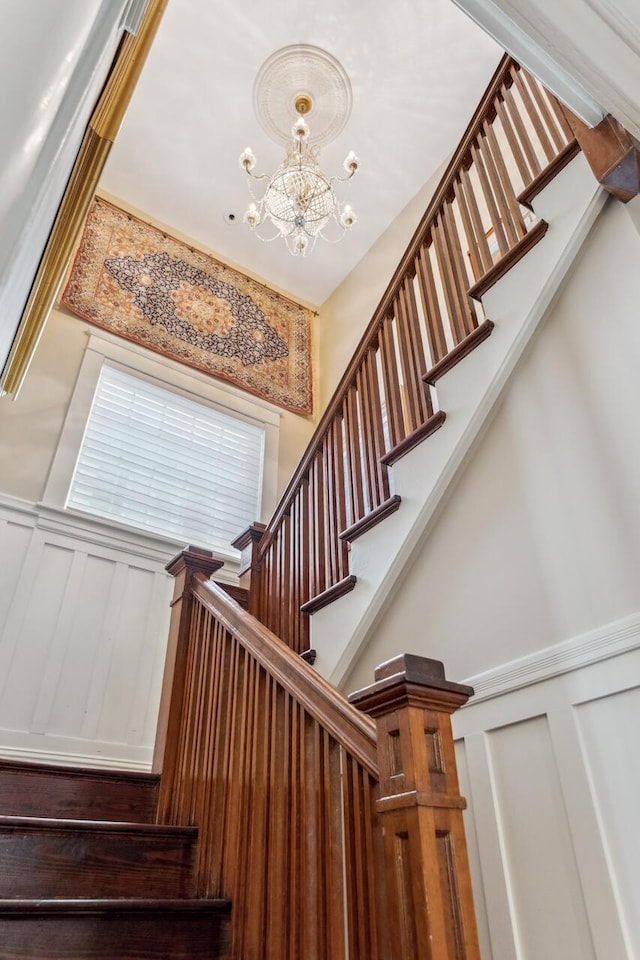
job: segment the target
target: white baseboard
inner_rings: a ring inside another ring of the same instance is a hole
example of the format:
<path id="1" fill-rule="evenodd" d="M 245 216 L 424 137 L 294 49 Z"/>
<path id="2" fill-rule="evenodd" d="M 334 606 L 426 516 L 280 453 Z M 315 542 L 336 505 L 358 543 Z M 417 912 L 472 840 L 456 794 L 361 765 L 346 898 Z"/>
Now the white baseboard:
<path id="1" fill-rule="evenodd" d="M 139 748 L 140 756 L 136 757 L 131 755 L 132 748 L 124 745 L 86 741 L 80 744 L 74 749 L 62 749 L 62 744 L 52 745 L 50 749 L 43 745 L 39 747 L 23 745 L 10 746 L 9 741 L 16 738 L 16 731 L 0 730 L 0 757 L 5 759 L 73 767 L 84 767 L 109 770 L 125 770 L 141 772 L 151 772 L 150 748 Z M 29 734 L 22 734 L 22 738 L 26 738 Z"/>

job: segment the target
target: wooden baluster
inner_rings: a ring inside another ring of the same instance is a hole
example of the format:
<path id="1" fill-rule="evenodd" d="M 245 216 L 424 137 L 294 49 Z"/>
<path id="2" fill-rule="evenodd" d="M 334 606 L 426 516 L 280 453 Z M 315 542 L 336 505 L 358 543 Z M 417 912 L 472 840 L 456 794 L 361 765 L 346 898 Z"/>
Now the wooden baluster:
<path id="1" fill-rule="evenodd" d="M 289 615 L 289 605 L 291 588 L 290 571 L 290 560 L 291 537 L 290 530 L 291 525 L 290 508 L 283 516 L 280 524 L 281 528 L 281 554 L 279 596 L 280 618 L 278 636 L 290 646 L 292 638 L 291 627 Z"/>
<path id="2" fill-rule="evenodd" d="M 456 285 L 453 268 L 446 241 L 442 210 L 434 222 L 432 233 L 440 277 L 444 294 L 452 337 L 455 345 L 463 340 L 466 334 L 466 329 L 459 305 L 459 294 Z"/>
<path id="3" fill-rule="evenodd" d="M 537 109 L 552 139 L 554 148 L 552 160 L 564 147 L 566 142 L 561 131 L 558 127 L 550 103 L 545 94 L 541 86 L 536 79 L 525 71 L 521 70 L 520 75 L 523 81 L 532 95 Z"/>
<path id="4" fill-rule="evenodd" d="M 504 215 L 505 223 L 509 224 L 509 229 L 511 242 L 515 244 L 522 237 L 527 233 L 521 208 L 518 203 L 511 179 L 506 166 L 502 150 L 499 146 L 493 124 L 485 122 L 483 128 L 491 157 L 492 157 L 498 179 L 496 184 L 496 188 L 504 199 L 507 209 Z"/>
<path id="5" fill-rule="evenodd" d="M 333 468 L 335 477 L 336 509 L 336 523 L 338 535 L 336 545 L 338 573 L 338 580 L 342 579 L 347 576 L 349 567 L 348 560 L 348 545 L 346 541 L 340 539 L 339 535 L 347 526 L 347 496 L 346 492 L 343 433 L 341 416 L 337 415 L 333 420 L 332 431 Z"/>
<path id="6" fill-rule="evenodd" d="M 327 570 L 327 587 L 335 584 L 339 579 L 337 555 L 338 535 L 340 531 L 336 514 L 336 480 L 333 449 L 333 419 L 323 439 L 323 451 L 322 458 L 325 499 L 326 532 L 325 545 L 325 558 L 324 562 Z"/>
<path id="7" fill-rule="evenodd" d="M 421 246 L 415 261 L 416 273 L 423 306 L 426 324 L 426 328 L 432 367 L 448 354 L 448 348 L 433 273 L 430 254 L 430 247 L 426 243 Z"/>
<path id="8" fill-rule="evenodd" d="M 315 457 L 309 468 L 308 481 L 308 507 L 309 529 L 309 586 L 310 596 L 314 597 L 321 592 L 319 587 L 318 572 L 316 563 L 317 537 L 318 532 L 317 527 L 316 499 L 317 501 L 316 484 Z"/>
<path id="9" fill-rule="evenodd" d="M 366 929 L 369 922 L 369 915 L 366 909 L 365 894 L 363 879 L 364 870 L 361 828 L 363 815 L 358 780 L 358 765 L 353 757 L 344 757 L 344 812 L 346 855 L 345 872 L 348 933 L 350 951 L 355 957 L 368 956 L 366 945 L 367 938 Z"/>
<path id="10" fill-rule="evenodd" d="M 290 559 L 288 575 L 287 606 L 287 619 L 289 626 L 290 645 L 295 651 L 300 651 L 299 636 L 299 610 L 300 578 L 301 574 L 300 563 L 300 530 L 299 507 L 299 495 L 292 500 L 290 511 Z"/>
<path id="11" fill-rule="evenodd" d="M 195 667 L 199 646 L 199 623 L 203 613 L 199 606 L 195 606 L 192 610 L 191 621 L 189 627 L 187 650 L 188 656 L 185 674 L 185 690 L 182 722 L 180 726 L 179 739 L 179 759 L 176 775 L 177 787 L 174 807 L 172 811 L 173 823 L 185 822 L 188 816 L 189 792 L 191 784 L 190 765 L 192 743 L 191 739 L 194 725 L 193 706 L 195 695 L 194 685 L 196 676 Z"/>
<path id="12" fill-rule="evenodd" d="M 381 323 L 379 333 L 380 352 L 386 405 L 389 440 L 392 449 L 405 437 L 402 401 L 398 372 L 398 366 L 393 331 L 393 319 L 388 315 Z"/>
<path id="13" fill-rule="evenodd" d="M 460 172 L 460 180 L 461 188 L 468 205 L 475 232 L 477 249 L 483 265 L 483 272 L 490 270 L 493 265 L 493 256 L 488 244 L 486 227 L 481 215 L 476 196 L 476 191 L 473 185 L 470 174 L 464 167 Z"/>
<path id="14" fill-rule="evenodd" d="M 238 861 L 238 869 L 232 895 L 235 902 L 243 903 L 250 881 L 249 874 L 250 858 L 247 840 L 250 836 L 253 801 L 253 749 L 263 723 L 263 718 L 256 715 L 257 681 L 259 669 L 255 660 L 247 654 L 245 671 L 246 685 L 243 695 L 244 712 L 242 725 L 240 731 L 241 766 L 238 774 L 242 781 L 241 808 L 237 835 L 228 839 Z M 250 955 L 245 950 L 246 929 L 244 924 L 236 922 L 232 927 L 232 955 L 240 957 Z"/>
<path id="15" fill-rule="evenodd" d="M 258 960 L 264 956 L 264 947 L 266 922 L 264 897 L 265 891 L 265 880 L 268 850 L 266 841 L 269 810 L 269 793 L 268 773 L 270 766 L 270 718 L 272 707 L 272 683 L 263 668 L 258 671 L 253 708 L 258 733 L 253 742 L 251 761 L 251 782 L 253 787 L 251 797 L 251 821 L 249 835 L 244 845 L 243 855 L 248 858 L 247 881 L 245 889 L 239 892 L 241 900 L 233 906 L 240 916 L 245 930 L 245 960 Z"/>
<path id="16" fill-rule="evenodd" d="M 348 460 L 348 476 L 350 488 L 353 517 L 352 522 L 359 520 L 368 512 L 368 505 L 363 478 L 363 472 L 360 435 L 360 427 L 357 404 L 357 390 L 354 384 L 348 391 L 343 409 L 343 417 L 346 433 Z"/>
<path id="17" fill-rule="evenodd" d="M 365 490 L 365 500 L 368 513 L 379 505 L 378 472 L 378 466 L 375 458 L 373 428 L 370 405 L 367 387 L 365 380 L 364 361 L 356 374 L 356 391 L 359 402 L 359 420 L 361 424 L 362 434 L 363 475 Z"/>
<path id="18" fill-rule="evenodd" d="M 480 146 L 491 190 L 495 198 L 500 221 L 504 231 L 508 250 L 516 244 L 518 239 L 518 233 L 512 219 L 511 212 L 503 184 L 498 172 L 492 149 L 485 131 L 484 135 L 479 137 Z"/>
<path id="19" fill-rule="evenodd" d="M 451 266 L 461 330 L 463 331 L 463 337 L 469 334 L 476 328 L 477 324 L 474 305 L 467 294 L 468 284 L 468 278 L 463 258 L 459 232 L 451 204 L 448 202 L 443 205 L 443 225 L 446 247 Z"/>
<path id="20" fill-rule="evenodd" d="M 322 457 L 322 448 L 314 458 L 312 468 L 314 489 L 313 512 L 314 547 L 313 561 L 315 569 L 315 587 L 316 595 L 323 592 L 327 586 L 327 573 L 324 561 L 325 555 L 325 541 L 327 533 L 325 510 L 325 502 Z"/>
<path id="21" fill-rule="evenodd" d="M 318 857 L 317 862 L 322 871 L 319 878 L 325 893 L 325 915 L 327 927 L 326 940 L 326 953 L 319 952 L 319 960 L 326 957 L 336 960 L 347 960 L 345 937 L 344 839 L 344 826 L 341 805 L 343 786 L 343 751 L 326 730 L 320 729 L 320 738 L 322 782 L 324 786 L 321 803 L 324 847 L 322 855 Z M 358 955 L 350 952 L 351 958 Z"/>
<path id="22" fill-rule="evenodd" d="M 226 700 L 233 699 L 230 715 L 229 733 L 227 737 L 228 747 L 224 752 L 224 763 L 222 777 L 218 779 L 210 775 L 212 796 L 222 791 L 221 784 L 226 784 L 225 811 L 224 819 L 216 820 L 208 810 L 203 810 L 200 829 L 202 837 L 213 837 L 218 833 L 223 833 L 223 849 L 221 857 L 223 883 L 210 888 L 207 892 L 220 894 L 225 890 L 234 892 L 238 890 L 243 873 L 245 857 L 241 856 L 242 844 L 248 830 L 246 785 L 247 779 L 247 745 L 250 741 L 250 722 L 249 703 L 252 677 L 251 660 L 238 642 L 233 638 L 234 683 L 236 690 L 232 698 L 228 687 L 219 695 Z M 214 858 L 207 868 L 208 875 L 214 875 Z M 224 823 L 224 831 L 219 827 Z"/>
<path id="23" fill-rule="evenodd" d="M 300 606 L 311 598 L 311 574 L 310 570 L 311 556 L 310 509 L 309 477 L 305 477 L 302 482 L 300 493 L 301 515 L 301 558 L 302 564 L 300 581 L 301 587 L 298 610 L 300 633 L 300 649 L 305 651 L 309 646 L 309 616 L 300 612 Z"/>
<path id="24" fill-rule="evenodd" d="M 271 723 L 271 759 L 269 777 L 269 796 L 268 848 L 266 885 L 267 923 L 265 960 L 281 960 L 286 955 L 287 923 L 289 911 L 283 908 L 283 904 L 290 904 L 290 910 L 297 910 L 297 903 L 290 898 L 294 892 L 287 890 L 290 816 L 289 802 L 290 788 L 289 770 L 290 754 L 290 696 L 278 687 L 277 681 L 273 680 L 273 696 L 271 717 L 266 720 Z"/>
<path id="25" fill-rule="evenodd" d="M 412 433 L 425 422 L 429 415 L 429 397 L 424 385 L 422 378 L 426 370 L 426 363 L 413 287 L 409 278 L 405 277 L 399 289 L 394 306 L 399 349 L 405 390 L 405 398 L 407 411 L 406 424 L 407 435 Z"/>
<path id="26" fill-rule="evenodd" d="M 290 783 L 290 792 L 289 810 L 284 812 L 289 819 L 291 836 L 290 843 L 290 854 L 286 882 L 289 892 L 289 900 L 295 908 L 289 913 L 288 935 L 283 956 L 297 957 L 301 955 L 300 933 L 304 920 L 304 902 L 301 884 L 300 859 L 302 814 L 300 802 L 302 771 L 300 749 L 300 707 L 296 700 L 291 699 L 290 732 L 290 768 L 288 772 Z"/>
<path id="27" fill-rule="evenodd" d="M 481 142 L 471 144 L 471 156 L 480 182 L 482 193 L 488 209 L 490 219 L 501 257 L 508 251 L 508 244 L 504 229 L 493 193 L 490 186 L 481 148 Z"/>
<path id="28" fill-rule="evenodd" d="M 497 99 L 496 104 L 497 116 L 501 124 L 508 144 L 521 177 L 523 186 L 526 186 L 533 180 L 534 176 L 529 167 L 524 155 L 518 138 L 512 124 L 505 104 L 504 99 Z M 505 94 L 505 90 L 501 90 L 501 97 L 504 98 Z"/>
<path id="29" fill-rule="evenodd" d="M 216 837 L 218 848 L 212 855 L 212 860 L 221 872 L 221 880 L 214 885 L 217 894 L 224 888 L 233 889 L 231 877 L 235 871 L 234 859 L 237 855 L 230 846 L 228 838 L 231 831 L 230 822 L 237 815 L 235 791 L 237 775 L 237 757 L 232 750 L 237 732 L 236 726 L 240 709 L 240 665 L 243 655 L 236 637 L 227 634 L 226 640 L 227 656 L 224 672 L 224 692 L 221 697 L 221 708 L 216 719 L 216 736 L 218 740 L 214 766 L 209 773 L 220 796 L 217 800 L 217 819 L 213 833 L 209 831 L 211 841 Z M 206 894 L 211 892 L 207 883 L 201 891 Z M 204 877 L 205 882 L 210 878 Z"/>
<path id="30" fill-rule="evenodd" d="M 468 253 L 474 282 L 486 272 L 481 257 L 471 219 L 469 208 L 459 177 L 453 183 L 454 194 L 461 217 L 468 247 Z"/>
<path id="31" fill-rule="evenodd" d="M 565 109 L 555 96 L 547 91 L 548 99 L 559 126 L 567 143 L 572 142 L 575 136 L 573 129 L 568 121 Z"/>
<path id="32" fill-rule="evenodd" d="M 525 156 L 531 172 L 530 176 L 533 180 L 541 171 L 540 164 L 532 143 L 531 139 L 521 116 L 520 110 L 515 101 L 511 88 L 505 86 L 503 90 L 503 94 L 505 106 L 519 144 Z M 528 179 L 524 186 L 527 186 L 530 181 Z"/>
<path id="33" fill-rule="evenodd" d="M 520 69 L 512 65 L 511 73 L 516 87 L 520 95 L 522 102 L 538 138 L 547 163 L 554 159 L 556 152 L 550 140 L 539 113 L 528 89 L 523 80 Z"/>
<path id="34" fill-rule="evenodd" d="M 465 802 L 459 795 L 450 714 L 467 701 L 473 689 L 446 681 L 441 662 L 406 654 L 389 661 L 376 670 L 376 683 L 350 696 L 351 702 L 376 719 L 381 794 L 377 806 L 382 823 L 387 865 L 391 940 L 402 960 L 417 960 L 424 955 L 424 945 L 431 944 L 430 960 L 480 960 L 462 815 Z"/>
<path id="35" fill-rule="evenodd" d="M 207 764 L 210 729 L 208 721 L 208 713 L 211 700 L 211 677 L 215 652 L 216 622 L 207 611 L 202 610 L 202 620 L 203 626 L 200 639 L 201 656 L 198 671 L 198 693 L 196 711 L 196 736 L 194 745 L 193 784 L 190 801 L 189 823 L 199 824 L 207 773 Z"/>
<path id="36" fill-rule="evenodd" d="M 316 852 L 322 848 L 322 839 L 319 835 L 321 830 L 319 776 L 319 730 L 317 725 L 304 710 L 301 719 L 302 789 L 302 818 L 305 828 L 301 841 L 301 857 L 302 861 L 301 884 L 303 910 L 305 921 L 302 930 L 302 950 L 300 956 L 314 960 L 318 959 L 319 943 L 318 934 L 324 935 L 322 928 L 326 920 L 323 911 L 322 895 L 319 880 L 320 863 L 316 858 Z"/>
<path id="37" fill-rule="evenodd" d="M 386 451 L 384 433 L 382 404 L 378 372 L 376 347 L 372 345 L 368 351 L 363 364 L 364 383 L 368 405 L 368 414 L 371 427 L 371 436 L 372 454 L 375 464 L 377 504 L 382 503 L 388 499 L 390 494 L 389 485 L 388 468 L 380 462 Z"/>

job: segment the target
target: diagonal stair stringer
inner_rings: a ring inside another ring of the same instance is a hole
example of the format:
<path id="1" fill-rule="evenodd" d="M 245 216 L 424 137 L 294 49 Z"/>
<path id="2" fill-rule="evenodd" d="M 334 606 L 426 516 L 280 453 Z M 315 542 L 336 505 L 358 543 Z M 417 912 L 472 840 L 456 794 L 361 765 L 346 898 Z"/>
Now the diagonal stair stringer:
<path id="1" fill-rule="evenodd" d="M 533 200 L 535 214 L 550 225 L 545 237 L 483 296 L 485 315 L 496 324 L 490 337 L 437 381 L 437 406 L 447 414 L 445 424 L 391 467 L 392 492 L 401 496 L 401 508 L 357 539 L 351 546 L 350 570 L 357 578 L 356 589 L 315 613 L 311 621 L 311 642 L 317 653 L 316 669 L 338 687 L 369 636 L 403 571 L 433 521 L 472 445 L 478 440 L 531 337 L 547 315 L 581 247 L 609 197 L 599 186 L 581 153 Z"/>

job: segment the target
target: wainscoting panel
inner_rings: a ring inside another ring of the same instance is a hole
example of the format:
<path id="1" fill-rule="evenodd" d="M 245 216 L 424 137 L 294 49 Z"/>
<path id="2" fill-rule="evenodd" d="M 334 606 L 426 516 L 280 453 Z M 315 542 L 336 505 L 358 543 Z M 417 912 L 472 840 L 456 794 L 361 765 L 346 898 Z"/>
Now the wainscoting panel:
<path id="1" fill-rule="evenodd" d="M 622 916 L 629 944 L 640 944 L 640 884 L 638 875 L 640 860 L 640 831 L 639 814 L 640 754 L 637 737 L 640 726 L 640 686 L 630 690 L 584 703 L 577 708 L 577 722 L 581 737 L 598 818 L 602 831 L 607 859 L 610 864 L 614 864 Z"/>
<path id="2" fill-rule="evenodd" d="M 163 668 L 173 581 L 163 567 L 177 551 L 176 545 L 7 498 L 0 498 L 0 755 L 42 761 L 144 769 L 150 768 Z"/>
<path id="3" fill-rule="evenodd" d="M 519 954 L 528 960 L 540 957 L 550 958 L 556 954 L 564 960 L 594 960 L 594 952 L 551 740 L 547 718 L 542 716 L 499 728 L 488 733 L 490 766 L 493 774 L 494 801 L 497 811 L 502 854 L 515 924 L 516 942 L 521 945 Z"/>
<path id="4" fill-rule="evenodd" d="M 637 822 L 640 787 L 640 755 L 636 741 L 640 708 L 640 648 L 627 639 L 624 650 L 591 662 L 592 634 L 586 636 L 583 662 L 557 675 L 557 660 L 544 650 L 528 684 L 517 664 L 505 664 L 498 693 L 492 696 L 488 690 L 453 717 L 462 788 L 470 803 L 467 815 L 472 877 L 476 893 L 483 960 L 636 960 L 640 955 L 640 833 Z M 611 637 L 617 637 L 624 623 L 610 625 Z M 483 677 L 467 681 L 482 688 Z M 512 690 L 504 678 L 514 677 Z M 571 642 L 579 650 L 581 637 Z M 545 679 L 544 661 L 550 665 Z"/>

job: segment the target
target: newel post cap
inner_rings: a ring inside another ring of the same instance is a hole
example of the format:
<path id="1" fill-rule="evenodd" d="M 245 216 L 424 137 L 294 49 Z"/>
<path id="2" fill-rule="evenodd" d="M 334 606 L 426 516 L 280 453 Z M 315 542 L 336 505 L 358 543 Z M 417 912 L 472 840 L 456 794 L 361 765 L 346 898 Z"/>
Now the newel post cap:
<path id="1" fill-rule="evenodd" d="M 446 680 L 443 662 L 406 653 L 386 661 L 376 668 L 374 683 L 349 695 L 349 701 L 359 709 L 375 718 L 404 707 L 421 707 L 451 714 L 466 702 L 474 693 L 472 687 Z"/>
<path id="2" fill-rule="evenodd" d="M 259 543 L 266 529 L 266 525 L 259 522 L 254 522 L 246 528 L 232 541 L 231 546 L 238 550 L 242 551 L 247 547 L 254 543 Z"/>
<path id="3" fill-rule="evenodd" d="M 191 574 L 201 573 L 209 577 L 224 565 L 224 560 L 217 557 L 210 550 L 189 545 L 181 551 L 164 567 L 170 575 L 177 577 L 186 570 Z"/>

